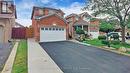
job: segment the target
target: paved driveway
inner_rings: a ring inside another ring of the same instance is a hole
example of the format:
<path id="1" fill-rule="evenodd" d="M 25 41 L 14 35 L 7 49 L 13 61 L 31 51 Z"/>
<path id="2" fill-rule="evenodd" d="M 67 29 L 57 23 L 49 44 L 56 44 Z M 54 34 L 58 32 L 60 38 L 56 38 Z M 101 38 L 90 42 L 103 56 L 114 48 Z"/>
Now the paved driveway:
<path id="1" fill-rule="evenodd" d="M 0 71 L 1 71 L 3 66 L 7 59 L 10 53 L 11 49 L 12 46 L 8 44 L 0 44 Z"/>
<path id="2" fill-rule="evenodd" d="M 45 43 L 40 43 L 41 45 L 45 50 L 63 71 L 65 73 L 130 73 L 130 57 L 124 56 L 109 52 L 99 49 L 87 46 L 82 45 L 75 43 L 67 41 L 63 42 L 59 42 Z"/>

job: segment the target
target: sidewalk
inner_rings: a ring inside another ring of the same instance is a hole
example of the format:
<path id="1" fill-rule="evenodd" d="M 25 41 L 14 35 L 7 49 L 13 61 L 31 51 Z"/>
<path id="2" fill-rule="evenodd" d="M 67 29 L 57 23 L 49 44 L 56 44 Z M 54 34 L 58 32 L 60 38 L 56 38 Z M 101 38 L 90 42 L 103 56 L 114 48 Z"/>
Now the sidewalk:
<path id="1" fill-rule="evenodd" d="M 56 64 L 45 51 L 39 44 L 32 39 L 28 39 L 28 73 L 63 73 L 61 70 Z"/>

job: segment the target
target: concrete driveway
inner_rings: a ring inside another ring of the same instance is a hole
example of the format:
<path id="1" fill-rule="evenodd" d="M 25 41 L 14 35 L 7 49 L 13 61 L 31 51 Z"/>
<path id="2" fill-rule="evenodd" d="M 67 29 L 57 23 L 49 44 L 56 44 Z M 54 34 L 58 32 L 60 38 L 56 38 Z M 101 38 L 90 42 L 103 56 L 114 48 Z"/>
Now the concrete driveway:
<path id="1" fill-rule="evenodd" d="M 97 48 L 86 46 L 71 42 L 67 41 L 63 41 L 65 42 L 58 42 L 44 43 L 40 43 L 41 45 L 45 50 L 51 57 L 62 70 L 65 73 L 130 73 L 130 57 L 120 55 L 110 52 L 102 50 Z"/>

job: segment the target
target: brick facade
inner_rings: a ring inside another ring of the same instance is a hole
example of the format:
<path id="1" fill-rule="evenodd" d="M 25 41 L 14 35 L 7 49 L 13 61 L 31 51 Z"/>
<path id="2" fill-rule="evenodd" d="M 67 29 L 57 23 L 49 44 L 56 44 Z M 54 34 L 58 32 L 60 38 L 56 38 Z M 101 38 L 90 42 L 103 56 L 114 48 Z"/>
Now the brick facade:
<path id="1" fill-rule="evenodd" d="M 68 28 L 67 23 L 64 19 L 63 17 L 64 13 L 62 11 L 53 9 L 51 10 L 55 10 L 55 11 L 60 13 L 62 15 L 60 16 L 56 14 L 51 14 L 53 15 L 50 14 L 49 16 L 49 12 L 50 8 L 43 8 L 43 15 L 40 15 L 36 12 L 38 11 L 34 11 L 36 10 L 34 9 L 38 7 L 36 7 L 32 10 L 34 10 L 33 12 L 34 12 L 32 15 L 32 27 L 34 31 L 34 37 L 38 42 L 40 39 L 40 28 L 43 27 L 60 27 L 65 28 L 67 33 L 66 34 L 67 36 L 65 37 L 68 37 Z M 41 16 L 41 18 L 39 19 L 35 19 L 36 16 Z M 55 26 L 52 24 L 57 24 Z M 37 10 L 39 9 L 36 9 Z"/>

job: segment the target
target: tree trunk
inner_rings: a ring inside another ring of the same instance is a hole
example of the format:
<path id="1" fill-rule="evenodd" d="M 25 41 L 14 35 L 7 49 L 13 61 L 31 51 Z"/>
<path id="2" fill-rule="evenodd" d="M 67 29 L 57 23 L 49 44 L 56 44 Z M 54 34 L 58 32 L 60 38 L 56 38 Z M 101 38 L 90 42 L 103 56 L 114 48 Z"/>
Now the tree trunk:
<path id="1" fill-rule="evenodd" d="M 125 26 L 122 26 L 122 33 L 121 31 L 122 37 L 122 43 L 125 43 Z"/>

